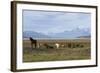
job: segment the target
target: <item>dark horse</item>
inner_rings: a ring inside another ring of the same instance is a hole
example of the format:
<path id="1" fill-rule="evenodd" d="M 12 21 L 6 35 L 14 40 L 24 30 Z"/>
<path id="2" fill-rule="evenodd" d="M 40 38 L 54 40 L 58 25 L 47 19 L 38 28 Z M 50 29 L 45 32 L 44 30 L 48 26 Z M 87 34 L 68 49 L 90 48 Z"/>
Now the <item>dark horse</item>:
<path id="1" fill-rule="evenodd" d="M 34 47 L 35 49 L 37 45 L 35 44 L 37 44 L 36 40 L 35 40 L 31 37 L 30 36 L 31 46 L 33 49 L 33 43 L 35 47 Z"/>

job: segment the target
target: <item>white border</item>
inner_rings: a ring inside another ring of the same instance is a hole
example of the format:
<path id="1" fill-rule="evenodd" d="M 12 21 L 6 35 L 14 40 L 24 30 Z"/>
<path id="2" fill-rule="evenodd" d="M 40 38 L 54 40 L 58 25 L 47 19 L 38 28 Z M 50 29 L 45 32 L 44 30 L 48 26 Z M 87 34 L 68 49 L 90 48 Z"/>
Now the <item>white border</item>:
<path id="1" fill-rule="evenodd" d="M 43 68 L 58 67 L 62 67 L 66 66 L 64 67 L 73 66 L 77 66 L 90 65 L 94 65 L 96 64 L 95 60 L 96 62 L 95 58 L 96 60 L 96 44 L 95 46 L 96 40 L 96 35 L 95 37 L 96 31 L 95 32 L 96 27 L 96 23 L 95 25 L 96 21 L 96 15 L 95 17 L 96 13 L 94 12 L 96 12 L 94 8 L 90 8 L 74 7 L 67 7 L 55 6 L 51 6 L 47 5 L 49 6 L 44 5 L 46 6 L 42 5 L 35 5 L 21 4 L 17 4 L 17 48 L 16 46 L 17 50 L 17 69 L 30 69 L 34 68 L 32 69 L 39 68 Z M 22 9 L 38 10 L 42 10 L 57 11 L 63 11 L 78 12 L 87 12 L 91 13 L 91 35 L 92 33 L 91 40 L 92 38 L 91 43 L 91 60 L 81 60 L 65 61 L 55 61 L 51 62 L 53 61 L 47 62 L 37 62 L 33 63 L 35 62 L 29 63 L 23 63 L 22 58 L 23 55 L 22 52 L 23 49 L 21 48 L 23 47 L 22 44 Z"/>

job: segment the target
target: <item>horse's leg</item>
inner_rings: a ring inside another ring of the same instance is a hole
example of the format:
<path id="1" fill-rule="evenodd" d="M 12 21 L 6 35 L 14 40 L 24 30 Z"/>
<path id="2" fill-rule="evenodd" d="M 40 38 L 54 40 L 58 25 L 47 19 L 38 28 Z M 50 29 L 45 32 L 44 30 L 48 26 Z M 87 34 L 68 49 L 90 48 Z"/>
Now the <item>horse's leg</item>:
<path id="1" fill-rule="evenodd" d="M 37 48 L 37 43 L 35 41 L 34 45 L 35 43 L 35 48 Z"/>
<path id="2" fill-rule="evenodd" d="M 33 43 L 31 41 L 31 48 L 33 48 Z"/>

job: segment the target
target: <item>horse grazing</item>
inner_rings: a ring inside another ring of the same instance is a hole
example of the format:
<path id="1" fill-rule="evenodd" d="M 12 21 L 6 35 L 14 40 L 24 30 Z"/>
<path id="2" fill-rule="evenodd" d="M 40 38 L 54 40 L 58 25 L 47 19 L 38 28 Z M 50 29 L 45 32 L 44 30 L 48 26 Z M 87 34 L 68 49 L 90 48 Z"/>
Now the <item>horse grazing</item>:
<path id="1" fill-rule="evenodd" d="M 60 44 L 56 43 L 55 45 L 57 49 L 59 48 Z"/>
<path id="2" fill-rule="evenodd" d="M 35 47 L 34 48 L 38 47 L 37 46 L 37 41 L 35 40 L 31 37 L 30 36 L 31 46 L 33 49 L 33 43 Z"/>
<path id="3" fill-rule="evenodd" d="M 45 43 L 44 46 L 47 48 L 55 48 L 53 46 Z"/>

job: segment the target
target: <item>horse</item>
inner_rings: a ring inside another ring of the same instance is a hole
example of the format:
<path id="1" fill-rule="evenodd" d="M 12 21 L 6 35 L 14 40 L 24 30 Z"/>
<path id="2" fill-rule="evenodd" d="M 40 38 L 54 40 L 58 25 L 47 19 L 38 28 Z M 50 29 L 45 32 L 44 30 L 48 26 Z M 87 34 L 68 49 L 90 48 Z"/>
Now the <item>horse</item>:
<path id="1" fill-rule="evenodd" d="M 37 45 L 36 46 L 37 41 L 35 40 L 31 37 L 30 36 L 31 46 L 33 49 L 33 44 L 35 45 L 35 49 Z"/>
<path id="2" fill-rule="evenodd" d="M 60 44 L 57 43 L 55 44 L 56 48 L 59 48 Z"/>

